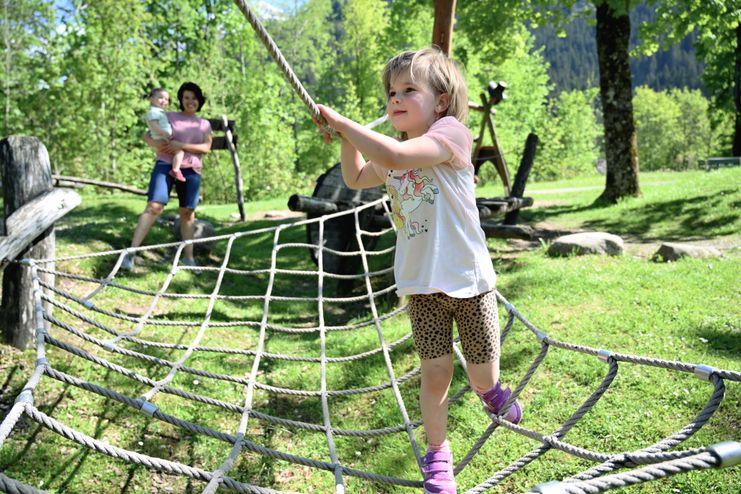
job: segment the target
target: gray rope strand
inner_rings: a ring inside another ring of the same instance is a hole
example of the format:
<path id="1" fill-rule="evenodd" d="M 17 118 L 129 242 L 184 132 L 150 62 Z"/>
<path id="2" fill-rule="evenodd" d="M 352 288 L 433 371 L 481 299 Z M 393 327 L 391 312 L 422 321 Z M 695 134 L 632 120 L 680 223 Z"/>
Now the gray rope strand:
<path id="1" fill-rule="evenodd" d="M 148 355 L 124 349 L 119 345 L 114 347 L 106 344 L 103 340 L 93 337 L 45 313 L 44 319 L 72 334 L 91 343 L 109 350 L 143 359 L 157 359 Z M 163 349 L 178 350 L 186 350 L 189 345 L 163 343 L 128 337 L 123 339 L 142 346 Z M 216 347 L 196 346 L 194 350 L 206 352 L 253 356 L 257 353 L 253 350 Z M 327 357 L 327 363 L 337 363 L 361 360 L 376 355 L 381 352 L 381 347 L 361 353 L 340 357 Z M 277 360 L 300 362 L 313 362 L 317 363 L 321 360 L 317 357 L 298 356 L 264 352 L 261 357 Z M 118 335 L 118 332 L 94 320 L 81 315 L 80 319 L 113 335 Z M 411 339 L 412 335 L 411 331 L 388 345 L 392 351 L 404 343 Z M 162 360 L 163 365 L 169 365 L 168 361 Z"/>
<path id="2" fill-rule="evenodd" d="M 607 391 L 617 375 L 618 371 L 618 367 L 617 362 L 613 359 L 608 359 L 609 367 L 607 373 L 598 387 L 584 402 L 577 410 L 559 429 L 555 431 L 552 437 L 557 438 L 565 437 L 568 432 L 572 429 L 585 414 L 591 410 Z M 480 494 L 499 484 L 509 476 L 517 472 L 527 465 L 553 448 L 553 444 L 544 442 L 539 446 L 502 470 L 493 475 L 489 478 L 475 487 L 466 492 L 466 494 Z M 500 425 L 507 425 L 503 420 Z"/>
<path id="3" fill-rule="evenodd" d="M 548 491 L 541 490 L 537 492 L 556 492 L 566 494 L 591 494 L 642 483 L 696 470 L 713 468 L 719 465 L 719 460 L 709 452 L 705 452 L 689 457 L 660 463 L 632 471 L 619 473 L 590 480 L 573 483 L 557 483 Z"/>
<path id="4" fill-rule="evenodd" d="M 61 304 L 52 298 L 41 295 L 43 300 L 86 322 L 115 336 L 120 336 L 119 340 L 126 340 L 143 344 L 163 346 L 157 342 L 150 342 L 120 333 L 81 313 L 76 311 L 67 305 Z M 271 324 L 267 324 L 266 328 L 272 331 L 294 334 L 318 333 L 318 327 L 289 327 Z M 197 322 L 162 320 L 147 320 L 144 324 L 156 326 L 196 327 L 201 324 Z M 372 319 L 364 322 L 341 326 L 327 326 L 326 331 L 351 331 L 364 328 L 376 324 Z M 211 327 L 255 327 L 259 329 L 260 321 L 231 321 L 229 322 L 212 322 Z M 86 307 L 101 314 L 125 321 L 132 322 L 138 322 L 138 318 L 123 315 L 94 307 Z M 41 283 L 42 286 L 68 299 L 82 304 L 81 300 L 62 290 Z M 389 319 L 404 311 L 407 306 L 402 306 L 389 313 L 385 314 L 378 319 L 382 321 Z"/>
<path id="5" fill-rule="evenodd" d="M 48 492 L 40 490 L 28 485 L 24 484 L 13 479 L 0 472 L 0 492 L 4 492 L 10 494 L 48 494 Z"/>
<path id="6" fill-rule="evenodd" d="M 271 252 L 271 267 L 267 286 L 263 303 L 263 312 L 258 339 L 257 347 L 250 374 L 250 377 L 244 388 L 244 403 L 237 432 L 237 438 L 244 438 L 247 428 L 254 397 L 254 391 L 266 337 L 266 327 L 268 318 L 270 297 L 274 285 L 275 275 L 274 269 L 277 263 L 277 250 L 276 246 L 283 228 L 277 228 L 273 234 L 273 248 Z M 229 456 L 216 473 L 217 474 L 216 481 L 209 482 L 205 492 L 217 491 L 219 480 L 233 465 L 237 455 L 239 454 L 243 445 L 244 441 L 235 441 L 234 445 Z"/>
<path id="7" fill-rule="evenodd" d="M 144 466 L 151 469 L 173 474 L 182 475 L 198 480 L 207 481 L 211 478 L 211 474 L 202 470 L 175 462 L 161 459 L 115 447 L 68 427 L 55 419 L 43 413 L 31 405 L 28 405 L 26 410 L 29 416 L 38 423 L 62 436 L 88 448 L 108 456 Z M 228 479 L 224 479 L 224 485 L 239 492 L 251 494 L 281 494 L 279 491 L 258 487 Z"/>
<path id="8" fill-rule="evenodd" d="M 708 421 L 720 404 L 724 396 L 725 391 L 725 387 L 722 379 L 714 374 L 710 377 L 714 385 L 714 389 L 712 394 L 705 406 L 689 424 L 674 434 L 660 441 L 637 452 L 637 454 L 656 454 L 675 446 L 690 437 L 702 427 Z M 588 480 L 625 466 L 634 466 L 630 461 L 630 456 L 609 461 L 572 477 L 566 481 L 577 480 Z"/>
<path id="9" fill-rule="evenodd" d="M 202 339 L 206 334 L 216 301 L 215 296 L 219 293 L 224 275 L 223 270 L 220 270 L 209 300 L 208 306 L 199 330 L 193 340 L 179 360 L 172 365 L 168 374 L 162 379 L 149 391 L 142 396 L 148 401 L 151 401 L 156 395 L 162 387 L 171 383 L 178 371 L 191 356 L 194 352 L 194 348 L 197 347 Z M 230 258 L 234 241 L 234 237 L 229 238 L 222 263 L 222 267 L 226 266 Z"/>

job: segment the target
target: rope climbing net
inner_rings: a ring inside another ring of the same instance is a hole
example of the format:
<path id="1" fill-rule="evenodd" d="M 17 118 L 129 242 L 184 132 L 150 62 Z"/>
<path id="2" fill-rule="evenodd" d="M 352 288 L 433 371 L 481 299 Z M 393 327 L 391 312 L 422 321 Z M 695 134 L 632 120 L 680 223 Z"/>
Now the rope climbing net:
<path id="1" fill-rule="evenodd" d="M 421 488 L 420 471 L 405 476 L 393 475 L 395 464 L 414 457 L 420 465 L 420 424 L 416 399 L 419 366 L 412 350 L 408 324 L 393 296 L 395 287 L 389 265 L 393 250 L 394 230 L 363 231 L 360 216 L 373 209 L 388 212 L 384 199 L 328 216 L 191 241 L 49 259 L 26 259 L 21 262 L 31 270 L 34 286 L 37 360 L 34 370 L 0 425 L 0 450 L 25 418 L 79 446 L 129 464 L 187 479 L 193 492 L 214 493 L 218 488 L 248 493 L 285 492 L 258 486 L 248 458 L 268 460 L 288 469 L 293 466 L 325 474 L 326 491 L 313 486 L 301 492 L 362 492 L 360 485 Z M 502 344 L 515 327 L 533 347 L 531 363 L 519 380 L 509 404 L 524 393 L 553 348 L 605 364 L 601 381 L 555 430 L 543 433 L 490 415 L 477 431 L 452 432 L 471 441 L 454 470 L 458 476 L 471 466 L 498 429 L 506 429 L 536 444 L 496 473 L 478 467 L 465 473 L 474 480 L 465 493 L 486 492 L 553 449 L 591 463 L 591 467 L 558 481 L 539 483 L 531 493 L 594 493 L 695 470 L 736 465 L 741 459 L 741 445 L 733 440 L 684 450 L 677 447 L 706 424 L 723 400 L 726 381 L 741 382 L 741 372 L 600 350 L 553 339 L 530 322 L 499 293 L 506 321 L 501 334 Z M 566 434 L 593 410 L 615 380 L 621 362 L 693 374 L 708 384 L 708 399 L 693 419 L 662 439 L 629 451 L 607 453 L 566 442 Z M 66 425 L 64 413 L 54 416 L 48 403 L 36 404 L 54 382 L 79 394 L 104 400 L 102 415 L 111 407 L 123 410 L 118 419 L 134 415 L 147 420 L 143 429 L 162 431 L 152 442 L 161 446 L 196 437 L 223 445 L 217 455 L 189 464 L 168 457 L 167 450 L 155 455 L 143 442 L 115 444 L 116 434 L 108 436 L 99 427 L 89 434 Z M 350 217 L 355 220 L 357 251 L 345 252 L 299 241 L 307 224 L 315 223 L 323 240 L 326 225 Z M 210 245 L 221 260 L 218 266 L 190 267 L 180 264 L 181 252 L 187 244 Z M 361 274 L 331 274 L 322 269 L 326 255 L 355 256 L 362 266 Z M 466 410 L 479 401 L 461 379 L 449 400 L 452 413 Z M 0 492 L 37 493 L 38 489 L 0 472 Z M 143 265 L 123 278 L 119 271 L 125 253 L 135 252 Z M 347 296 L 332 296 L 330 285 L 338 280 L 355 280 L 357 287 Z M 280 431 L 290 435 L 281 448 L 272 447 L 265 430 Z M 324 459 L 301 456 L 299 443 L 313 443 L 312 451 L 327 451 Z M 306 249 L 314 250 L 319 268 L 313 269 Z M 467 364 L 456 343 L 455 356 L 463 369 Z M 293 378 L 279 365 L 299 366 Z M 523 400 L 529 418 L 540 413 Z M 87 275 L 82 266 L 107 276 Z M 368 238 L 376 238 L 373 249 L 366 248 Z M 213 417 L 214 423 L 202 423 L 201 417 Z"/>

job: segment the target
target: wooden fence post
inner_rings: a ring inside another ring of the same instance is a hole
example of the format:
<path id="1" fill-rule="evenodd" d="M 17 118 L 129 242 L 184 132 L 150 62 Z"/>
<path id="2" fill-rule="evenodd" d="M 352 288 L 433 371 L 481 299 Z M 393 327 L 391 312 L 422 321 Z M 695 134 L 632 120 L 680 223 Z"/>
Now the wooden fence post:
<path id="1" fill-rule="evenodd" d="M 536 134 L 530 133 L 527 137 L 525 147 L 519 168 L 516 173 L 510 195 L 512 197 L 523 198 L 526 184 L 531 170 L 533 166 L 539 139 Z M 503 225 L 516 225 L 519 214 L 519 208 L 507 213 L 503 221 Z"/>
<path id="2" fill-rule="evenodd" d="M 11 136 L 0 141 L 0 164 L 3 170 L 3 181 L 5 212 L 5 221 L 14 212 L 35 198 L 50 191 L 52 187 L 52 177 L 48 153 L 44 145 L 35 137 Z M 34 318 L 34 305 L 30 270 L 16 263 L 9 263 L 3 271 L 2 296 L 2 304 L 0 310 L 4 338 L 10 344 L 20 349 L 26 349 L 34 340 L 35 327 Z M 54 257 L 55 245 L 55 236 L 53 226 L 49 226 L 17 257 L 49 258 Z M 41 279 L 53 286 L 54 280 L 53 274 L 40 273 Z M 6 235 L 12 235 L 16 232 L 8 231 L 6 224 Z M 48 303 L 46 309 L 48 314 L 51 308 Z M 53 264 L 44 265 L 53 270 Z"/>
<path id="3" fill-rule="evenodd" d="M 449 56 L 452 50 L 452 36 L 456 4 L 456 0 L 435 0 L 434 5 L 434 19 L 432 40 L 432 44 L 438 46 L 442 52 Z"/>

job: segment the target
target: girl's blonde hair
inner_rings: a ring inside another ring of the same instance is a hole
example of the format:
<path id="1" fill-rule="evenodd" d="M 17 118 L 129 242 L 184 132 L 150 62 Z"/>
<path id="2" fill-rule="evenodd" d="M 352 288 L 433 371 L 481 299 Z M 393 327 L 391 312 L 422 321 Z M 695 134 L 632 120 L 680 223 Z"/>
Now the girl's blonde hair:
<path id="1" fill-rule="evenodd" d="M 445 112 L 440 113 L 437 117 L 452 116 L 465 125 L 468 114 L 468 96 L 466 83 L 457 63 L 444 54 L 438 47 L 434 46 L 417 51 L 405 51 L 391 59 L 385 65 L 382 76 L 385 92 L 388 97 L 392 78 L 409 70 L 413 81 L 417 77 L 428 84 L 435 93 L 449 95 L 449 104 Z"/>

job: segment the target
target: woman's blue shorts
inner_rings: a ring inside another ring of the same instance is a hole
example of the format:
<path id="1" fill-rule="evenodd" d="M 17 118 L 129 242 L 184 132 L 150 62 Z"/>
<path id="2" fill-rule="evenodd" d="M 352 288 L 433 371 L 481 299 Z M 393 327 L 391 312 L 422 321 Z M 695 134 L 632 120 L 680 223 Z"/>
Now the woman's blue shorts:
<path id="1" fill-rule="evenodd" d="M 148 192 L 148 201 L 164 204 L 168 203 L 170 192 L 174 184 L 179 201 L 179 207 L 183 208 L 196 209 L 199 199 L 200 192 L 201 176 L 191 168 L 181 168 L 181 171 L 186 178 L 186 182 L 181 182 L 170 176 L 169 173 L 172 168 L 171 164 L 157 159 L 151 175 Z"/>

